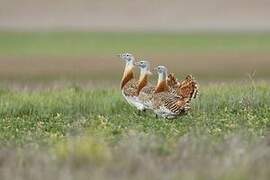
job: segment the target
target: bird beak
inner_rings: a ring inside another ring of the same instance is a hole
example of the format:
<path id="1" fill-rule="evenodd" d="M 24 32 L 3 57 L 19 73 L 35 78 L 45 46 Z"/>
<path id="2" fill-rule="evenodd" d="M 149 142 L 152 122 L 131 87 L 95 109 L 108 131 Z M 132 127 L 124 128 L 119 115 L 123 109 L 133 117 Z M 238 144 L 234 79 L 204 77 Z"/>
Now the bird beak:
<path id="1" fill-rule="evenodd" d="M 125 62 L 127 60 L 124 59 L 123 54 L 118 54 L 117 57 L 118 57 L 123 61 Z"/>

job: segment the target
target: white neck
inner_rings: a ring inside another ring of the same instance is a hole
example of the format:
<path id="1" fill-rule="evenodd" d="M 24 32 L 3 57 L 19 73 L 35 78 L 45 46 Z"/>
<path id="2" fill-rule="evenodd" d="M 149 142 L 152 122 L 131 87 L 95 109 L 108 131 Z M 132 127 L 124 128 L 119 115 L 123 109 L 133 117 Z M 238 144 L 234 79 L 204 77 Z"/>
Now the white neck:
<path id="1" fill-rule="evenodd" d="M 126 68 L 128 66 L 132 66 L 133 68 L 134 64 L 134 61 L 126 61 Z"/>
<path id="2" fill-rule="evenodd" d="M 134 67 L 133 63 L 129 62 L 127 62 L 125 66 L 125 70 L 124 71 L 125 73 L 133 69 Z"/>
<path id="3" fill-rule="evenodd" d="M 163 82 L 161 81 L 166 81 L 167 76 L 167 72 L 161 72 L 163 73 L 159 73 L 158 76 L 158 83 Z"/>
<path id="4" fill-rule="evenodd" d="M 149 74 L 149 70 L 146 68 L 141 68 L 140 71 L 140 79 L 144 78 L 145 76 Z"/>

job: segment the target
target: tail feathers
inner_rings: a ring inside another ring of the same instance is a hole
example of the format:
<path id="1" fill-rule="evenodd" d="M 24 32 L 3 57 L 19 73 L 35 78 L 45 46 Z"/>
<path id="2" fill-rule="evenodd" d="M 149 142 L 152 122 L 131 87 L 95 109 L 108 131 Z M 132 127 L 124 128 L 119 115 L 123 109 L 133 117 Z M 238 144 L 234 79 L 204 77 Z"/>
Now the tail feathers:
<path id="1" fill-rule="evenodd" d="M 184 112 L 187 112 L 190 108 L 190 104 L 188 99 L 186 98 L 182 98 L 178 96 L 170 94 L 169 95 L 164 97 L 165 98 L 164 101 L 163 106 L 165 106 L 170 112 L 175 114 L 178 115 Z"/>
<path id="2" fill-rule="evenodd" d="M 195 79 L 194 79 L 192 75 L 187 75 L 187 77 L 183 81 L 179 83 L 179 86 L 176 92 L 181 98 L 179 99 L 182 99 L 178 101 L 178 106 L 182 107 L 182 112 L 185 113 L 191 109 L 190 104 L 192 99 L 194 99 L 198 96 L 199 92 L 199 86 Z"/>
<path id="3" fill-rule="evenodd" d="M 186 112 L 191 108 L 190 105 L 191 100 L 196 98 L 198 96 L 199 92 L 199 86 L 198 84 L 192 75 L 187 75 L 185 79 L 182 81 L 178 81 L 174 74 L 169 74 L 167 78 L 167 83 L 169 86 L 171 90 L 171 94 L 175 94 L 181 98 L 176 102 L 172 103 L 175 108 L 182 112 Z"/>
<path id="4" fill-rule="evenodd" d="M 178 84 L 179 86 L 179 81 L 177 79 L 174 74 L 173 75 L 172 73 L 168 75 L 167 79 L 167 83 L 170 88 L 175 88 Z"/>
<path id="5" fill-rule="evenodd" d="M 198 84 L 194 78 L 193 79 L 192 75 L 188 75 L 182 82 L 181 81 L 177 91 L 177 94 L 183 98 L 185 98 L 189 99 L 189 101 L 192 99 L 197 97 L 199 92 L 198 89 L 199 89 Z"/>
<path id="6" fill-rule="evenodd" d="M 190 102 L 189 98 L 181 98 L 176 104 L 180 109 L 181 107 L 182 112 L 185 112 L 189 110 L 190 108 Z"/>

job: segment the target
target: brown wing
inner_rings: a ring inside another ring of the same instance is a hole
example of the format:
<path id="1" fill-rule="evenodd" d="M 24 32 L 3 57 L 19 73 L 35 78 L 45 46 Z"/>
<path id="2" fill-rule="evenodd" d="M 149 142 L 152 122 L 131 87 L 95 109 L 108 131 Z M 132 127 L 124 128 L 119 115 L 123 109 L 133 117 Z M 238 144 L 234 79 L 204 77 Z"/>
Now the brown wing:
<path id="1" fill-rule="evenodd" d="M 124 85 L 123 90 L 124 94 L 127 96 L 137 96 L 138 82 L 135 80 L 133 79 L 129 81 Z"/>
<path id="2" fill-rule="evenodd" d="M 196 98 L 198 94 L 198 84 L 195 80 L 191 75 L 189 75 L 185 78 L 186 79 L 182 81 L 179 86 L 176 90 L 178 95 L 182 97 L 182 98 L 186 98 L 190 101 L 192 98 Z"/>
<path id="3" fill-rule="evenodd" d="M 174 75 L 175 74 L 169 74 L 167 78 L 167 82 L 170 88 L 169 92 L 165 92 L 154 94 L 153 101 L 153 107 L 154 109 L 158 109 L 164 107 L 176 115 L 179 115 L 186 112 L 190 109 L 190 102 L 192 98 L 196 98 L 196 97 L 198 93 L 198 84 L 195 80 L 191 75 L 188 75 L 183 81 L 179 82 Z"/>
<path id="4" fill-rule="evenodd" d="M 148 86 L 143 87 L 140 92 L 138 98 L 143 102 L 151 101 L 151 100 L 153 97 L 153 95 L 155 91 L 155 86 L 150 85 L 146 85 Z"/>
<path id="5" fill-rule="evenodd" d="M 185 98 L 189 98 L 190 101 L 192 98 L 196 98 L 196 97 L 198 94 L 198 84 L 195 80 L 191 75 L 188 75 L 183 81 L 179 82 L 175 76 L 174 74 L 169 74 L 167 78 L 167 82 L 170 88 L 170 92 L 173 94 L 177 94 L 177 95 L 182 97 Z"/>
<path id="6" fill-rule="evenodd" d="M 169 110 L 176 115 L 178 115 L 185 112 L 190 109 L 190 105 L 188 99 L 184 98 L 181 97 L 174 94 L 172 94 L 168 92 L 164 92 L 156 94 L 155 93 L 153 100 L 153 108 L 156 109 L 160 108 L 161 107 L 165 107 Z"/>
<path id="7" fill-rule="evenodd" d="M 141 92 L 148 94 L 153 94 L 155 90 L 155 86 L 151 85 L 149 85 L 145 86 L 144 88 L 142 88 Z"/>
<path id="8" fill-rule="evenodd" d="M 167 83 L 170 88 L 175 88 L 179 83 L 174 74 L 172 74 L 172 73 L 168 75 L 167 79 Z"/>

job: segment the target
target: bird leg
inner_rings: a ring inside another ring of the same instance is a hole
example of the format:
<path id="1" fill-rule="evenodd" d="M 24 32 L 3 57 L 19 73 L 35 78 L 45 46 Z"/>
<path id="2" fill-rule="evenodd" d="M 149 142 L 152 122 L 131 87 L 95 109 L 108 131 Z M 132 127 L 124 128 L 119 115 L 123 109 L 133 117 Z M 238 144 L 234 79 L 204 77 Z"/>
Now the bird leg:
<path id="1" fill-rule="evenodd" d="M 137 115 L 142 116 L 140 115 L 144 115 L 142 114 L 146 112 L 146 109 L 142 109 L 144 110 L 139 110 L 137 111 Z"/>

